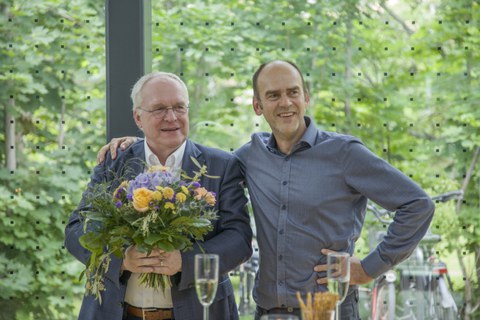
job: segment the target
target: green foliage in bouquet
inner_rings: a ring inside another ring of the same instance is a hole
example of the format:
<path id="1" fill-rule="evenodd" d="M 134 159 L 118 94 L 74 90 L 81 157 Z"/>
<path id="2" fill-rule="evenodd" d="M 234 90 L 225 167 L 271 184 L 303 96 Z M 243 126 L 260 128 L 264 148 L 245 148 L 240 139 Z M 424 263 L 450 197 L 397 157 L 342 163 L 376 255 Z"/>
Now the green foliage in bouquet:
<path id="1" fill-rule="evenodd" d="M 183 251 L 191 249 L 194 241 L 203 240 L 203 236 L 212 229 L 212 220 L 216 219 L 216 212 L 213 207 L 216 201 L 216 195 L 200 185 L 199 180 L 201 176 L 213 177 L 207 175 L 206 167 L 199 164 L 193 159 L 200 169 L 192 178 L 182 173 L 179 181 L 174 173 L 170 172 L 167 167 L 156 166 L 128 181 L 123 181 L 112 194 L 110 190 L 110 183 L 98 184 L 89 195 L 87 200 L 90 205 L 87 210 L 82 212 L 85 219 L 84 234 L 80 238 L 81 245 L 91 252 L 84 274 L 87 276 L 86 294 L 93 294 L 101 301 L 101 291 L 105 290 L 104 277 L 109 268 L 112 254 L 121 259 L 126 246 L 136 245 L 139 251 L 149 254 L 155 249 L 161 249 L 168 252 L 179 250 Z M 143 273 L 140 280 L 148 287 L 164 289 L 171 285 L 169 276 L 153 273 Z"/>

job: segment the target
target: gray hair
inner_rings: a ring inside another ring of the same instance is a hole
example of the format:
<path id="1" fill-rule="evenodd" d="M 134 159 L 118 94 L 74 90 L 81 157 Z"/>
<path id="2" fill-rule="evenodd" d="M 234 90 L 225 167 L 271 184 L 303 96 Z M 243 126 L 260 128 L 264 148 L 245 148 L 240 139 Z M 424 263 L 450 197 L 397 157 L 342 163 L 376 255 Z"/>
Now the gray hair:
<path id="1" fill-rule="evenodd" d="M 142 99 L 141 92 L 145 84 L 150 80 L 154 78 L 168 78 L 172 79 L 176 81 L 184 88 L 187 95 L 187 101 L 188 99 L 188 90 L 184 82 L 176 75 L 172 73 L 164 72 L 152 72 L 141 77 L 135 84 L 132 89 L 131 94 L 131 98 L 133 105 L 132 110 L 135 111 L 136 109 L 141 107 Z"/>

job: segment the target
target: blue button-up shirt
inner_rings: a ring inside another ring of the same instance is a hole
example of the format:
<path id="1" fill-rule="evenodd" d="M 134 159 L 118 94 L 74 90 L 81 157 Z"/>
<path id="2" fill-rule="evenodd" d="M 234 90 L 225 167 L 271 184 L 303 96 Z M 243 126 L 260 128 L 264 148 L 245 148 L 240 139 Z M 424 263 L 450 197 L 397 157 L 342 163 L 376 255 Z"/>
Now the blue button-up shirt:
<path id="1" fill-rule="evenodd" d="M 278 307 L 299 307 L 295 292 L 312 292 L 325 291 L 326 287 L 315 284 L 319 275 L 313 270 L 315 265 L 326 263 L 326 257 L 319 251 L 324 248 L 353 254 L 355 242 L 359 238 L 364 221 L 367 198 L 371 199 L 385 208 L 396 211 L 395 222 L 390 225 L 387 235 L 377 248 L 362 260 L 362 266 L 370 276 L 376 277 L 404 259 L 412 252 L 427 230 L 434 212 L 433 202 L 421 188 L 401 172 L 368 150 L 356 137 L 321 131 L 306 116 L 307 130 L 288 156 L 277 149 L 274 137 L 269 133 L 256 133 L 251 136 L 251 141 L 235 152 L 241 163 L 253 208 L 256 224 L 260 258 L 260 266 L 254 289 L 254 297 L 257 304 L 266 309 Z"/>

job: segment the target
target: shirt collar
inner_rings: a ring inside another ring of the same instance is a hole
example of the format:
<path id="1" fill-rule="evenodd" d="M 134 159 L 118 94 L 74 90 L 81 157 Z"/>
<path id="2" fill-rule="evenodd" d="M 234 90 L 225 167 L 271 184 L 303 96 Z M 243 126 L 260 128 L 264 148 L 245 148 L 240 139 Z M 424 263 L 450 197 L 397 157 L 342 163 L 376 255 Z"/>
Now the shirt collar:
<path id="1" fill-rule="evenodd" d="M 177 170 L 181 168 L 182 161 L 186 146 L 186 139 L 172 154 L 168 156 L 164 165 L 164 166 L 168 167 L 172 171 Z M 157 157 L 152 151 L 149 147 L 147 143 L 146 137 L 144 141 L 145 153 L 145 159 L 148 166 L 162 165 Z"/>
<path id="2" fill-rule="evenodd" d="M 292 152 L 294 152 L 305 148 L 314 146 L 316 141 L 317 133 L 317 128 L 312 122 L 311 118 L 305 115 L 304 119 L 307 127 L 305 132 L 299 141 L 295 145 Z M 273 134 L 271 134 L 269 139 L 266 145 L 271 152 L 280 153 L 277 148 L 277 144 L 275 138 Z"/>

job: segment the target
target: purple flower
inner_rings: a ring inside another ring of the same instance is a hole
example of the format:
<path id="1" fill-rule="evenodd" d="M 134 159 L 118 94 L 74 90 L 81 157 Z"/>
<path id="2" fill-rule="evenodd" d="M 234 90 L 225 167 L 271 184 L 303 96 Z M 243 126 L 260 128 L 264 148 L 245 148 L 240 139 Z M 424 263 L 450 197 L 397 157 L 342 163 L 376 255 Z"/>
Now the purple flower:
<path id="1" fill-rule="evenodd" d="M 151 173 L 151 184 L 152 190 L 154 190 L 156 186 L 165 186 L 173 184 L 174 178 L 169 172 L 159 171 L 160 172 L 155 172 Z"/>
<path id="2" fill-rule="evenodd" d="M 170 172 L 166 171 L 155 171 L 151 172 L 141 173 L 128 183 L 128 187 L 126 191 L 126 196 L 128 200 L 133 201 L 133 192 L 140 188 L 145 188 L 155 192 L 157 186 L 170 186 L 176 182 L 176 176 Z"/>
<path id="3" fill-rule="evenodd" d="M 154 190 L 155 186 L 159 186 L 162 185 L 163 180 L 161 176 L 162 175 L 155 174 L 151 176 L 150 184 L 149 189 Z M 153 189 L 150 188 L 153 187 Z"/>
<path id="4" fill-rule="evenodd" d="M 192 182 L 192 184 L 191 185 L 196 188 L 202 187 L 201 186 L 201 184 L 197 182 Z"/>
<path id="5" fill-rule="evenodd" d="M 123 204 L 122 201 L 118 201 L 115 206 L 117 207 L 115 208 L 120 208 L 122 205 Z"/>
<path id="6" fill-rule="evenodd" d="M 124 192 L 124 189 L 122 188 L 118 190 L 115 195 L 115 198 L 119 199 L 121 195 L 122 192 Z"/>
<path id="7" fill-rule="evenodd" d="M 149 180 L 149 178 L 147 174 L 143 173 L 141 173 L 133 180 L 129 182 L 128 189 L 127 191 L 128 195 L 132 195 L 133 194 L 133 190 L 144 187 L 144 188 L 148 188 L 150 178 Z"/>

